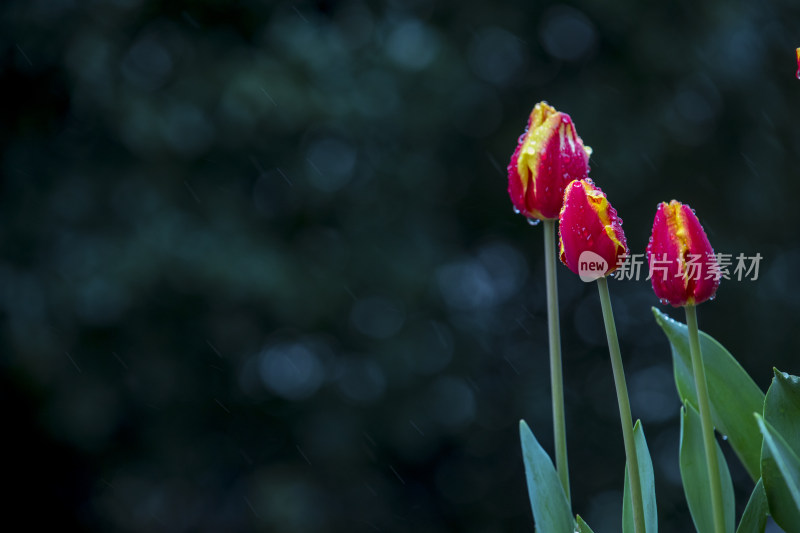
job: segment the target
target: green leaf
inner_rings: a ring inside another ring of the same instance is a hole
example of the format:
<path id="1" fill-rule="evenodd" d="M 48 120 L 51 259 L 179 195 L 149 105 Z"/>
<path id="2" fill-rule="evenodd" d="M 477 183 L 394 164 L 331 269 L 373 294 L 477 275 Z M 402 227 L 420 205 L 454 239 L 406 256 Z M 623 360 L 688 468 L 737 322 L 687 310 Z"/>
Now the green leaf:
<path id="1" fill-rule="evenodd" d="M 759 479 L 752 493 L 741 519 L 738 527 L 735 533 L 764 533 L 766 525 L 768 510 L 766 494 L 764 490 L 762 479 Z"/>
<path id="2" fill-rule="evenodd" d="M 779 433 L 794 452 L 800 457 L 800 378 L 774 369 L 774 377 L 765 399 L 763 413 L 764 419 Z"/>
<path id="3" fill-rule="evenodd" d="M 763 483 L 768 502 L 769 511 L 776 523 L 788 533 L 795 533 L 800 532 L 800 460 L 788 444 L 772 425 L 756 413 L 755 418 L 764 437 L 764 444 L 762 452 L 762 467 Z"/>
<path id="4" fill-rule="evenodd" d="M 692 518 L 698 533 L 715 533 L 710 484 L 707 464 L 703 441 L 701 422 L 699 414 L 688 400 L 684 400 L 684 406 L 681 410 L 680 463 L 680 470 L 685 494 Z M 718 462 L 721 482 L 726 532 L 733 532 L 735 524 L 735 503 L 731 476 L 719 445 L 715 441 L 716 457 Z"/>
<path id="5" fill-rule="evenodd" d="M 718 432 L 728 437 L 728 441 L 754 481 L 760 478 L 761 435 L 751 413 L 762 412 L 765 396 L 752 379 L 730 353 L 713 338 L 701 331 L 700 342 L 711 405 L 712 420 Z M 653 308 L 656 321 L 664 331 L 672 347 L 672 354 L 676 384 L 681 399 L 689 399 L 694 405 L 698 405 L 695 388 L 688 337 L 687 327 Z"/>
<path id="6" fill-rule="evenodd" d="M 576 519 L 577 525 L 577 533 L 594 533 L 592 530 L 584 521 L 580 516 L 581 515 L 577 515 Z"/>
<path id="7" fill-rule="evenodd" d="M 644 509 L 645 527 L 647 533 L 657 533 L 658 528 L 657 519 L 657 512 L 653 466 L 642 427 L 641 423 L 638 419 L 634 426 L 634 437 Z M 632 504 L 627 465 L 626 464 L 623 499 L 623 533 L 635 533 Z"/>
<path id="8" fill-rule="evenodd" d="M 540 445 L 525 422 L 520 420 L 520 435 L 529 496 L 537 531 L 544 533 L 575 533 L 575 524 L 561 484 L 555 469 L 549 457 Z"/>

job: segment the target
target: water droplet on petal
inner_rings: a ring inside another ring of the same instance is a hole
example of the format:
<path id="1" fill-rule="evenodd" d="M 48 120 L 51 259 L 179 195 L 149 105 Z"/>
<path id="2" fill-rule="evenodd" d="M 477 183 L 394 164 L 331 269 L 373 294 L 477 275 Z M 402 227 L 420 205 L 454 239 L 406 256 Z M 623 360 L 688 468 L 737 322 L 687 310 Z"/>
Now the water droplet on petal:
<path id="1" fill-rule="evenodd" d="M 712 301 L 716 298 L 716 294 L 715 294 L 711 296 L 710 296 L 708 300 L 708 301 Z"/>
<path id="2" fill-rule="evenodd" d="M 538 225 L 541 221 L 539 219 L 529 218 L 527 220 L 530 225 L 533 226 L 534 226 Z"/>
<path id="3" fill-rule="evenodd" d="M 586 179 L 585 177 L 585 182 L 589 184 L 593 184 L 593 180 L 591 178 L 587 177 Z"/>
<path id="4" fill-rule="evenodd" d="M 663 305 L 667 305 L 669 304 L 669 300 L 666 298 L 662 298 L 658 301 Z"/>
<path id="5" fill-rule="evenodd" d="M 513 206 L 513 212 L 516 214 L 520 214 L 520 210 L 515 206 Z"/>

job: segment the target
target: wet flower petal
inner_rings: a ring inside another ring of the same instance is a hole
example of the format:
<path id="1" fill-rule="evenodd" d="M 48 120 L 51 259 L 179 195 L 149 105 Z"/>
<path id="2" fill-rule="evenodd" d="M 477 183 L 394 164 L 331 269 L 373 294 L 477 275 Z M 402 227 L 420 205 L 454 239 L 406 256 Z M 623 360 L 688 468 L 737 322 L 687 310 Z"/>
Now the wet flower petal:
<path id="1" fill-rule="evenodd" d="M 528 125 L 525 132 L 519 139 L 518 145 L 508 166 L 509 194 L 516 211 L 530 219 L 557 219 L 563 200 L 564 189 L 571 180 L 586 178 L 589 168 L 588 163 L 591 149 L 584 146 L 569 115 L 557 111 L 545 102 L 539 102 L 534 108 L 529 117 Z"/>
<path id="2" fill-rule="evenodd" d="M 567 187 L 564 196 L 564 202 L 559 219 L 559 244 L 561 261 L 571 270 L 586 280 L 595 279 L 609 274 L 616 270 L 624 256 L 628 255 L 628 250 L 621 220 L 601 189 L 588 179 L 573 180 Z M 593 263 L 591 270 L 595 274 L 586 278 L 588 261 L 602 264 L 602 268 Z"/>
<path id="3" fill-rule="evenodd" d="M 653 290 L 662 303 L 669 303 L 675 307 L 698 304 L 713 298 L 719 285 L 720 274 L 718 261 L 703 229 L 695 213 L 688 205 L 673 200 L 668 204 L 663 202 L 658 206 L 653 225 L 651 238 L 647 248 L 647 254 Z"/>

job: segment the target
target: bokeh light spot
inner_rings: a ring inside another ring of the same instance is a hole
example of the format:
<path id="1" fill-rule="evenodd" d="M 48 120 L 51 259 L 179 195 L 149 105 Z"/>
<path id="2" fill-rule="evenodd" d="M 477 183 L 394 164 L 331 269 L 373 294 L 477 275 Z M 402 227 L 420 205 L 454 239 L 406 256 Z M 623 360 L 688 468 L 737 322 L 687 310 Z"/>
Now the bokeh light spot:
<path id="1" fill-rule="evenodd" d="M 517 37 L 504 29 L 496 27 L 488 27 L 479 31 L 471 41 L 468 52 L 468 58 L 470 66 L 477 76 L 486 81 L 501 85 L 505 85 L 521 75 L 524 70 L 527 60 L 522 41 Z"/>
<path id="2" fill-rule="evenodd" d="M 548 10 L 545 14 L 540 36 L 542 44 L 547 52 L 554 57 L 566 61 L 576 61 L 583 58 L 591 52 L 597 39 L 597 33 L 593 23 L 587 16 L 577 9 L 564 5 L 556 5 Z"/>
<path id="3" fill-rule="evenodd" d="M 282 343 L 263 349 L 260 358 L 259 372 L 263 383 L 269 390 L 286 399 L 293 400 L 299 400 L 307 398 L 314 394 L 322 383 L 324 376 L 322 365 L 318 357 L 305 345 L 297 343 Z"/>

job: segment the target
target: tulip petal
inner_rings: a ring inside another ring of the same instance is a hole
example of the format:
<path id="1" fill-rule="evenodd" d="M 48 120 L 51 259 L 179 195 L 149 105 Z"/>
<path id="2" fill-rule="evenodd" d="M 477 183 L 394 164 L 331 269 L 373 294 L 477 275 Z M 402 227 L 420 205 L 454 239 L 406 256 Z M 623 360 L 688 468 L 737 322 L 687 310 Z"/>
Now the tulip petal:
<path id="1" fill-rule="evenodd" d="M 798 67 L 796 75 L 797 78 L 800 79 L 800 48 L 797 48 L 796 50 L 797 62 Z"/>
<path id="2" fill-rule="evenodd" d="M 705 233 L 693 210 L 689 206 L 673 200 L 668 204 L 663 202 L 658 206 L 647 251 L 652 286 L 655 293 L 663 303 L 669 303 L 675 307 L 698 304 L 713 298 L 719 283 L 719 271 L 717 259 Z"/>
<path id="3" fill-rule="evenodd" d="M 620 258 L 628 253 L 625 237 L 616 211 L 609 203 L 606 196 L 589 178 L 582 180 L 575 180 L 568 185 L 565 193 L 564 202 L 559 219 L 559 245 L 561 261 L 576 274 L 582 275 L 581 262 L 581 255 L 588 251 L 594 253 L 606 262 L 605 269 L 598 273 L 598 277 L 607 275 L 617 269 Z"/>
<path id="4" fill-rule="evenodd" d="M 588 172 L 588 161 L 591 149 L 584 146 L 569 115 L 557 111 L 545 102 L 540 102 L 534 108 L 530 115 L 525 133 L 520 138 L 516 149 L 508 166 L 509 187 L 508 191 L 515 209 L 528 218 L 543 219 L 554 219 L 558 217 L 562 205 L 565 186 L 572 180 L 585 177 Z"/>

